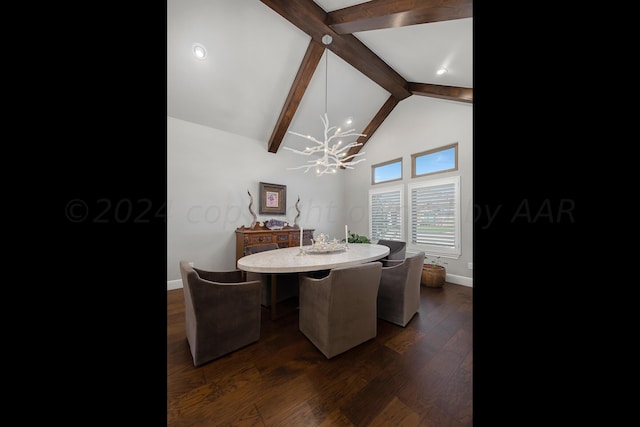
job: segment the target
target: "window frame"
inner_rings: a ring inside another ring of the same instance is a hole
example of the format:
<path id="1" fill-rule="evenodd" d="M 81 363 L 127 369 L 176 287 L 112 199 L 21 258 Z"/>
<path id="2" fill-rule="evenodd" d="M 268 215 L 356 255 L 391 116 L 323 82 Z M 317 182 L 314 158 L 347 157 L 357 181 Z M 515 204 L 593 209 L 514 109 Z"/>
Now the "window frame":
<path id="1" fill-rule="evenodd" d="M 411 178 L 425 177 L 431 175 L 454 171 L 458 171 L 458 142 L 455 143 L 425 151 L 417 153 L 411 154 Z M 450 149 L 454 147 L 454 163 L 455 163 L 453 168 L 445 169 L 417 175 L 416 171 L 416 167 L 417 159 L 424 156 L 431 155 L 443 151 L 445 151 Z"/>
<path id="2" fill-rule="evenodd" d="M 375 185 L 393 182 L 399 181 L 403 181 L 403 157 L 402 157 L 376 164 L 371 166 L 371 185 Z M 398 178 L 377 182 L 375 182 L 375 170 L 380 167 L 392 164 L 400 162 L 400 177 Z"/>

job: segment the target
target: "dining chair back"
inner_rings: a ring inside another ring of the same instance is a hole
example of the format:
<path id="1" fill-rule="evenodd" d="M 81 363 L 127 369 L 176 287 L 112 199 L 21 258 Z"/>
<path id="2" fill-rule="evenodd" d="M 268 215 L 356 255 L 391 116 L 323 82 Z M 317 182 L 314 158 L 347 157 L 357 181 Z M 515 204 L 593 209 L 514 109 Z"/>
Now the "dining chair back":
<path id="1" fill-rule="evenodd" d="M 276 276 L 276 295 L 277 303 L 294 297 L 298 297 L 298 273 L 278 273 Z M 261 297 L 261 304 L 266 307 L 271 307 L 271 285 L 272 275 L 263 273 L 247 272 L 246 274 L 247 280 L 260 280 L 262 290 Z M 266 251 L 279 249 L 278 243 L 266 243 L 264 244 L 246 246 L 244 250 L 245 256 Z"/>
<path id="2" fill-rule="evenodd" d="M 390 253 L 383 259 L 390 260 L 403 260 L 406 255 L 406 242 L 402 241 L 398 241 L 381 239 L 376 243 L 378 244 L 386 246 L 390 248 Z"/>
<path id="3" fill-rule="evenodd" d="M 263 244 L 247 246 L 244 248 L 244 256 L 265 251 L 270 250 L 279 249 L 279 247 L 277 243 L 266 243 L 264 244 Z"/>
<path id="4" fill-rule="evenodd" d="M 373 338 L 377 335 L 376 301 L 383 263 L 376 261 L 352 266 L 332 269 L 326 277 L 318 278 L 305 275 L 300 276 L 299 330 L 329 359 Z"/>
<path id="5" fill-rule="evenodd" d="M 415 314 L 419 311 L 420 303 L 420 287 L 422 267 L 424 260 L 425 254 L 422 250 L 421 252 L 408 256 L 401 262 L 388 266 L 382 268 L 380 284 L 377 299 L 377 316 L 382 319 L 400 326 L 405 327 Z"/>
<path id="6" fill-rule="evenodd" d="M 182 278 L 185 308 L 185 329 L 187 342 L 192 356 L 194 366 L 198 367 L 206 363 L 257 341 L 260 337 L 261 315 L 260 297 L 261 293 L 261 283 L 256 280 L 249 281 L 243 280 L 242 271 L 238 270 L 228 271 L 207 271 L 193 267 L 186 261 L 182 260 L 179 264 Z"/>

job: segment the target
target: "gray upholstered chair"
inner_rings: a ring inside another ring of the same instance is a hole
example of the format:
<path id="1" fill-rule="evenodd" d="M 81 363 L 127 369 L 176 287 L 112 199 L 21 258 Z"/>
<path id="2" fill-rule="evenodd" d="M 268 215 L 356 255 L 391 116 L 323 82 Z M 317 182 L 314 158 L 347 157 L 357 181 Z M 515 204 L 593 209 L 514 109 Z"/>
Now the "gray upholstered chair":
<path id="1" fill-rule="evenodd" d="M 377 316 L 382 319 L 400 326 L 405 327 L 415 314 L 419 311 L 420 303 L 420 287 L 422 267 L 424 262 L 425 252 L 421 252 L 407 257 L 403 261 L 389 266 L 383 266 L 377 300 Z"/>
<path id="2" fill-rule="evenodd" d="M 382 259 L 389 260 L 403 260 L 406 255 L 406 242 L 402 241 L 398 241 L 381 239 L 382 240 L 378 240 L 377 244 L 386 246 L 390 248 L 390 253 Z"/>
<path id="3" fill-rule="evenodd" d="M 252 254 L 269 250 L 272 250 L 279 249 L 279 247 L 277 243 L 267 243 L 263 244 L 247 246 L 244 249 L 244 256 Z"/>
<path id="4" fill-rule="evenodd" d="M 293 297 L 298 297 L 298 273 L 277 273 L 276 278 L 276 293 L 277 303 Z M 271 306 L 271 274 L 248 272 L 246 274 L 247 280 L 259 280 L 262 284 L 262 291 L 261 304 L 266 307 Z M 265 244 L 246 246 L 244 250 L 244 256 L 270 250 L 279 249 L 278 243 L 265 243 Z"/>
<path id="5" fill-rule="evenodd" d="M 260 337 L 261 317 L 261 308 L 260 304 L 261 286 L 259 281 L 243 281 L 242 270 L 217 272 L 201 270 L 193 267 L 186 261 L 179 262 L 182 279 L 185 304 L 185 321 L 186 337 L 195 367 L 199 366 L 257 341 Z"/>
<path id="6" fill-rule="evenodd" d="M 326 277 L 318 278 L 304 275 L 300 275 L 299 330 L 329 359 L 373 338 L 377 335 L 376 301 L 383 263 L 375 261 L 354 266 L 333 268 Z"/>

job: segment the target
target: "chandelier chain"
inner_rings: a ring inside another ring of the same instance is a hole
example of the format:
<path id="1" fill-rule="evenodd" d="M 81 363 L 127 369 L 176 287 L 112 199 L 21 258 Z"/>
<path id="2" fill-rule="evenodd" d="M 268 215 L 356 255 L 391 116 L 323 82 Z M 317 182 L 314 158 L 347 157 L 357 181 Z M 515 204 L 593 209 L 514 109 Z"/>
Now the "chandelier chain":
<path id="1" fill-rule="evenodd" d="M 354 136 L 361 136 L 366 137 L 366 134 L 355 133 L 353 128 L 345 131 L 340 128 L 335 126 L 329 127 L 328 110 L 328 50 L 326 47 L 330 42 L 330 38 L 327 34 L 323 38 L 323 43 L 325 37 L 329 37 L 329 42 L 325 43 L 325 104 L 324 115 L 320 117 L 324 126 L 324 141 L 321 141 L 309 135 L 304 135 L 298 132 L 288 131 L 288 133 L 310 140 L 316 144 L 314 147 L 306 147 L 304 151 L 298 150 L 288 147 L 283 148 L 304 156 L 310 156 L 314 154 L 320 154 L 320 157 L 313 160 L 309 160 L 306 165 L 290 168 L 287 169 L 304 169 L 305 173 L 314 167 L 318 176 L 328 173 L 336 173 L 338 168 L 353 169 L 353 165 L 367 160 L 363 158 L 355 160 L 356 157 L 362 156 L 365 152 L 346 155 L 351 148 L 363 145 L 364 144 L 356 141 L 342 145 L 342 140 L 328 144 L 335 138 L 340 138 Z M 329 134 L 333 131 L 332 135 Z"/>
<path id="2" fill-rule="evenodd" d="M 326 115 L 328 111 L 328 58 L 328 50 L 325 46 L 325 106 L 324 111 Z"/>

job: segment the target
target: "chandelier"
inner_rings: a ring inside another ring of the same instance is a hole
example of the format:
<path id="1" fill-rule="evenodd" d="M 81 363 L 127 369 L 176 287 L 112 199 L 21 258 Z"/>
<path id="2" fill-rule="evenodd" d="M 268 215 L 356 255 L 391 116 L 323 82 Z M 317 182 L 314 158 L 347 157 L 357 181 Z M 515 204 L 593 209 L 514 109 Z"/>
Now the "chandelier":
<path id="1" fill-rule="evenodd" d="M 336 173 L 338 168 L 354 169 L 352 166 L 367 159 L 362 158 L 356 159 L 357 156 L 362 156 L 365 152 L 348 155 L 346 154 L 350 148 L 363 145 L 362 143 L 352 142 L 342 145 L 342 139 L 338 140 L 336 139 L 357 136 L 366 136 L 365 134 L 355 133 L 353 129 L 343 131 L 338 127 L 329 125 L 327 110 L 328 50 L 325 47 L 325 111 L 321 119 L 324 126 L 324 139 L 321 141 L 312 136 L 290 131 L 288 133 L 304 138 L 316 144 L 311 147 L 307 147 L 302 151 L 287 147 L 283 148 L 304 156 L 312 156 L 318 154 L 315 159 L 307 161 L 307 164 L 296 167 L 286 168 L 291 170 L 300 169 L 304 169 L 305 173 L 314 168 L 318 176 L 328 173 Z M 332 37 L 326 33 L 322 38 L 323 44 L 328 45 L 332 42 Z"/>

